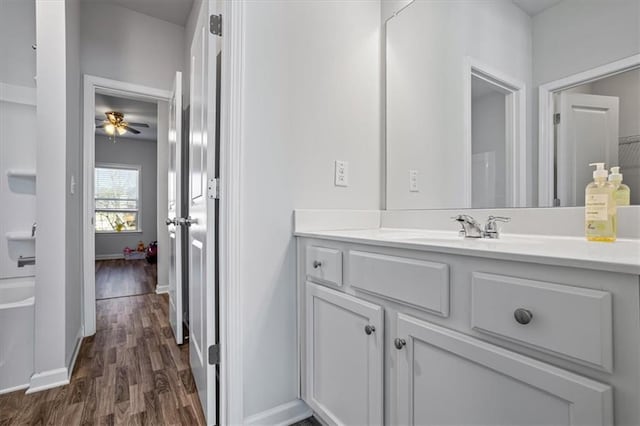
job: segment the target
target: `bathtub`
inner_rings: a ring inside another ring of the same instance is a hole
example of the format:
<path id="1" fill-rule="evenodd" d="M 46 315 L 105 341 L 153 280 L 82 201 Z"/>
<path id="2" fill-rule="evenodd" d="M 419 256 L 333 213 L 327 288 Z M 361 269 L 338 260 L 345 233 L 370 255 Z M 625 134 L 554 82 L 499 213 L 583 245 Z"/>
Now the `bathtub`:
<path id="1" fill-rule="evenodd" d="M 24 279 L 0 280 L 0 394 L 11 392 L 28 387 L 33 370 L 34 340 L 34 278 Z"/>

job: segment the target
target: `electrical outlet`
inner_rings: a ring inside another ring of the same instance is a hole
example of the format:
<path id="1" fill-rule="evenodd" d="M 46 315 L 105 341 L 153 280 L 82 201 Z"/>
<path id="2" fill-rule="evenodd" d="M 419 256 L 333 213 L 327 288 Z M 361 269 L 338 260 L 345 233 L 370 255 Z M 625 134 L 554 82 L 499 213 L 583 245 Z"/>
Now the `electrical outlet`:
<path id="1" fill-rule="evenodd" d="M 418 185 L 418 171 L 416 170 L 409 170 L 409 191 L 412 192 L 419 192 Z"/>
<path id="2" fill-rule="evenodd" d="M 348 186 L 348 161 L 335 160 L 335 186 L 346 187 Z"/>

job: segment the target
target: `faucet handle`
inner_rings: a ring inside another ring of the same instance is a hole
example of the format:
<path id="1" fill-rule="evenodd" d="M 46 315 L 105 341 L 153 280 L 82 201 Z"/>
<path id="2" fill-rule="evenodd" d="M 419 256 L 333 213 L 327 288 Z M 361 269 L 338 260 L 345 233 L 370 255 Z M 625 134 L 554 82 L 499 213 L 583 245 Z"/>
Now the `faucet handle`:
<path id="1" fill-rule="evenodd" d="M 497 216 L 489 216 L 486 223 L 485 228 L 485 237 L 490 238 L 499 238 L 499 231 L 498 226 L 496 222 L 510 222 L 511 218 L 507 217 Z"/>
<path id="2" fill-rule="evenodd" d="M 512 218 L 508 217 L 498 216 L 494 216 L 490 215 L 488 218 L 488 222 L 497 222 L 495 221 L 502 222 L 510 222 Z"/>

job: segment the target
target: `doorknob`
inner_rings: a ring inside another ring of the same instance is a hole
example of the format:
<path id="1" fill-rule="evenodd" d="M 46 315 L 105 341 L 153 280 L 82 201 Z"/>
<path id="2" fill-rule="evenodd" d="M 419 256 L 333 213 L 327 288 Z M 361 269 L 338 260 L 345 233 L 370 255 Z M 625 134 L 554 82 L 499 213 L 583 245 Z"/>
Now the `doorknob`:
<path id="1" fill-rule="evenodd" d="M 197 224 L 198 222 L 198 220 L 189 216 L 186 218 L 182 218 L 178 219 L 178 223 L 181 225 L 189 227 L 190 226 L 193 224 Z"/>
<path id="2" fill-rule="evenodd" d="M 178 225 L 178 221 L 177 218 L 172 218 L 174 219 L 168 218 L 167 218 L 165 222 L 167 226 L 173 225 L 177 226 Z"/>

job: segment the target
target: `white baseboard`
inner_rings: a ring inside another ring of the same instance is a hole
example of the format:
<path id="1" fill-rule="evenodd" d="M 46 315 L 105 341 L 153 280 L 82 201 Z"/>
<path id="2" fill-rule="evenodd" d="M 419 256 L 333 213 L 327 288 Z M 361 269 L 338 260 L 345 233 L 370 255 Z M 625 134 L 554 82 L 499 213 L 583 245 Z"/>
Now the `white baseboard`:
<path id="1" fill-rule="evenodd" d="M 164 294 L 169 292 L 169 285 L 165 285 L 157 284 L 156 287 L 156 294 Z"/>
<path id="2" fill-rule="evenodd" d="M 313 412 L 304 401 L 299 399 L 286 403 L 265 411 L 258 413 L 244 419 L 243 425 L 260 425 L 287 426 L 305 419 L 312 416 Z"/>
<path id="3" fill-rule="evenodd" d="M 36 373 L 31 376 L 29 387 L 25 394 L 29 394 L 69 384 L 69 374 L 67 368 L 60 368 L 58 369 L 50 370 L 39 373 Z"/>
<path id="4" fill-rule="evenodd" d="M 67 368 L 68 374 L 68 378 L 70 381 L 74 368 L 79 352 L 82 343 L 83 337 L 83 331 L 81 327 L 78 331 L 76 338 L 74 349 Z"/>
<path id="5" fill-rule="evenodd" d="M 24 389 L 26 389 L 29 387 L 29 383 L 25 383 L 27 384 L 24 384 L 8 388 L 2 389 L 0 389 L 0 395 L 17 391 Z"/>
<path id="6" fill-rule="evenodd" d="M 102 254 L 100 255 L 96 254 L 95 256 L 95 260 L 107 260 L 124 259 L 124 254 L 120 253 L 115 253 L 117 254 Z"/>

